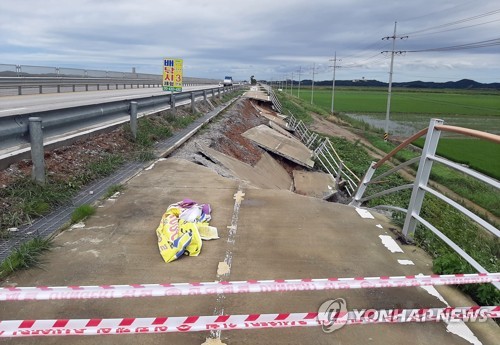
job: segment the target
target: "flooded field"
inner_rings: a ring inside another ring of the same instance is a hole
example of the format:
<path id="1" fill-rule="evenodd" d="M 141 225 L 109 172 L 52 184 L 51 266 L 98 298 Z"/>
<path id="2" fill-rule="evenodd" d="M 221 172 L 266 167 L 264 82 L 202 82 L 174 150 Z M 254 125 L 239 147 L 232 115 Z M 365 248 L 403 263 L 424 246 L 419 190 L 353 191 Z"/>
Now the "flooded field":
<path id="1" fill-rule="evenodd" d="M 434 117 L 444 120 L 446 125 L 450 125 L 474 129 L 495 134 L 500 135 L 500 116 L 482 116 L 460 115 L 445 115 Z M 413 134 L 419 130 L 428 127 L 431 118 L 429 115 L 417 114 L 391 114 L 389 122 L 389 134 L 400 137 L 407 137 Z M 346 113 L 346 115 L 354 119 L 365 122 L 376 128 L 384 129 L 385 125 L 385 114 L 362 114 Z M 451 136 L 454 134 L 445 134 Z"/>

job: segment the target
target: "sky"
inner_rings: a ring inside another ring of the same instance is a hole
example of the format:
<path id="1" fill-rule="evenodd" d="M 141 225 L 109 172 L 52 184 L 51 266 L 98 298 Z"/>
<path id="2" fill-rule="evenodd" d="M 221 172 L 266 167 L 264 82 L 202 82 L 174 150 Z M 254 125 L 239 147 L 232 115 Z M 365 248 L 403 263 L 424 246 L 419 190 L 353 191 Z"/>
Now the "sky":
<path id="1" fill-rule="evenodd" d="M 392 51 L 392 39 L 381 38 L 393 36 L 397 20 L 393 81 L 398 82 L 417 80 L 441 82 L 458 80 L 466 78 L 486 83 L 500 82 L 500 3 L 495 0 L 250 0 L 15 0 L 0 0 L 0 64 L 64 67 L 118 71 L 131 71 L 134 66 L 137 72 L 161 74 L 162 59 L 166 57 L 184 58 L 184 76 L 220 79 L 229 74 L 236 80 L 249 80 L 252 75 L 259 80 L 299 79 L 310 79 L 321 80 L 333 80 L 333 58 L 336 51 L 337 60 L 336 80 L 371 79 L 388 82 L 391 54 L 382 51 Z M 478 42 L 483 48 L 434 51 L 428 49 L 472 44 Z"/>

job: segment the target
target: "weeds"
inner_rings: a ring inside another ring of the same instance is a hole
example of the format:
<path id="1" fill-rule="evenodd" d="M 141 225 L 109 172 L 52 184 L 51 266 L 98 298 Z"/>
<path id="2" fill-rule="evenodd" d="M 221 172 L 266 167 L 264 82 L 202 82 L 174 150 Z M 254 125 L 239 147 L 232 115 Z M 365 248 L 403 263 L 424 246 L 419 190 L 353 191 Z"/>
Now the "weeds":
<path id="1" fill-rule="evenodd" d="M 125 188 L 125 186 L 123 185 L 113 185 L 109 187 L 103 197 L 105 199 L 106 199 L 114 195 L 115 193 L 123 191 Z"/>
<path id="2" fill-rule="evenodd" d="M 94 214 L 95 214 L 96 209 L 92 206 L 87 204 L 83 204 L 75 209 L 72 214 L 71 217 L 71 222 L 72 224 L 77 223 L 86 218 Z"/>
<path id="3" fill-rule="evenodd" d="M 37 237 L 23 244 L 13 252 L 0 264 L 0 277 L 6 276 L 15 271 L 32 267 L 40 266 L 40 255 L 51 248 L 52 244 L 52 238 L 45 239 Z"/>

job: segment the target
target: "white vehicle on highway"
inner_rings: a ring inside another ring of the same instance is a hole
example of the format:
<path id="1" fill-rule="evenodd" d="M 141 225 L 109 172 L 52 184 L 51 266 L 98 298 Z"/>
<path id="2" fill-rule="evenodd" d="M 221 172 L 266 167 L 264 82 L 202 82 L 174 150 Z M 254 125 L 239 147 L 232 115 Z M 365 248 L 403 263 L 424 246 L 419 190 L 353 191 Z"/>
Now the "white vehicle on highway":
<path id="1" fill-rule="evenodd" d="M 233 84 L 233 80 L 231 76 L 225 76 L 224 78 L 223 85 L 226 86 L 232 86 Z"/>

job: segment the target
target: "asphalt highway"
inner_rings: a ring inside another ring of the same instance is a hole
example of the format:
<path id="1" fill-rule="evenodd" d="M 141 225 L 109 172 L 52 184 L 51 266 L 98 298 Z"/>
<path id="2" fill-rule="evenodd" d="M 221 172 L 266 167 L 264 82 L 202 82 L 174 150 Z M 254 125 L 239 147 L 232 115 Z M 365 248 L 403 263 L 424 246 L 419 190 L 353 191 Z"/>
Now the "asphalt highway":
<path id="1" fill-rule="evenodd" d="M 10 116 L 72 107 L 85 105 L 96 104 L 129 99 L 159 95 L 168 93 L 157 87 L 155 88 L 142 88 L 113 90 L 90 91 L 59 93 L 52 93 L 31 95 L 13 96 L 4 96 L 0 97 L 0 117 Z M 217 87 L 219 85 L 204 85 L 200 86 L 189 86 L 183 87 L 183 91 L 189 91 L 205 89 Z"/>

